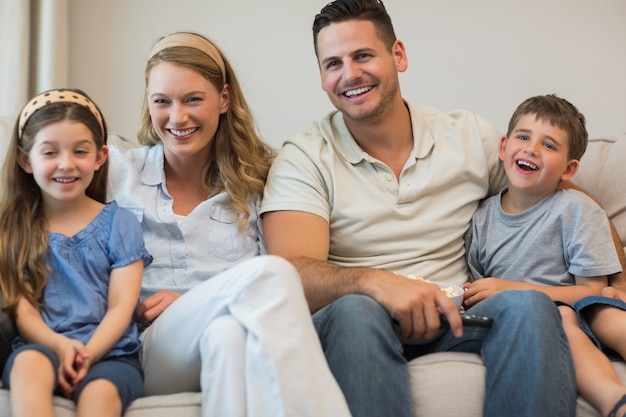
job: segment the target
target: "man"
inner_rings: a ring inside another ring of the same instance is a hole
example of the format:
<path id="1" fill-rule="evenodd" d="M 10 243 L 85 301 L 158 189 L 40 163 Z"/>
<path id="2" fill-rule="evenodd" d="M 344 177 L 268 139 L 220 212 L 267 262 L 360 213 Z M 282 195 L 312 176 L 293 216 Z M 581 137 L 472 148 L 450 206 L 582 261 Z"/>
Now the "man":
<path id="1" fill-rule="evenodd" d="M 408 69 L 404 44 L 396 39 L 390 18 L 380 0 L 337 0 L 324 7 L 313 22 L 314 41 L 323 88 L 337 110 L 287 142 L 270 170 L 262 206 L 265 240 L 269 252 L 289 259 L 301 273 L 313 318 L 331 368 L 344 393 L 354 416 L 412 416 L 407 360 L 426 353 L 450 350 L 481 353 L 487 369 L 484 416 L 574 416 L 576 391 L 570 353 L 556 307 L 546 295 L 533 291 L 501 292 L 471 308 L 468 313 L 494 318 L 493 328 L 463 327 L 456 306 L 433 284 L 409 276 L 461 284 L 467 280 L 463 235 L 480 200 L 499 191 L 507 182 L 498 160 L 499 132 L 483 120 L 466 111 L 447 115 L 434 109 L 405 103 L 400 91 L 398 73 Z M 440 313 L 445 315 L 451 329 L 440 334 Z"/>

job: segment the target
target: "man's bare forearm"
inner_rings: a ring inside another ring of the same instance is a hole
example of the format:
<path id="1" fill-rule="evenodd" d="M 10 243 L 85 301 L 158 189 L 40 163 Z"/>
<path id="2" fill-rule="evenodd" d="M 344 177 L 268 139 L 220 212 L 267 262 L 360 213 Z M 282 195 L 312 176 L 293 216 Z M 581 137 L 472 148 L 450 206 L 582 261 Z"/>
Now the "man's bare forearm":
<path id="1" fill-rule="evenodd" d="M 360 286 L 362 277 L 371 270 L 367 268 L 346 268 L 328 263 L 328 262 L 306 257 L 299 256 L 288 259 L 297 269 L 301 277 L 305 293 L 310 310 L 313 313 L 345 295 L 356 293 L 361 293 Z"/>

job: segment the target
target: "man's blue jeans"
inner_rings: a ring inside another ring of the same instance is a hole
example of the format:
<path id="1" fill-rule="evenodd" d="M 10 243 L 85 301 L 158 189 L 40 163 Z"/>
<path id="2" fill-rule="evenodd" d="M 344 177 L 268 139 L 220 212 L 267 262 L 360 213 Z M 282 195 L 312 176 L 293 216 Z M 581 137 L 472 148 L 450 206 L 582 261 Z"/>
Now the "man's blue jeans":
<path id="1" fill-rule="evenodd" d="M 557 308 L 548 297 L 538 291 L 506 291 L 492 296 L 469 309 L 467 313 L 494 318 L 492 329 L 466 327 L 461 338 L 455 338 L 449 330 L 436 340 L 419 348 L 420 354 L 444 351 L 455 351 L 480 353 L 486 366 L 486 395 L 483 414 L 487 417 L 542 416 L 575 416 L 577 392 L 571 355 Z M 405 349 L 398 337 L 389 314 L 371 297 L 350 294 L 314 313 L 313 319 L 330 367 L 344 394 L 354 417 L 412 417 L 409 376 Z"/>

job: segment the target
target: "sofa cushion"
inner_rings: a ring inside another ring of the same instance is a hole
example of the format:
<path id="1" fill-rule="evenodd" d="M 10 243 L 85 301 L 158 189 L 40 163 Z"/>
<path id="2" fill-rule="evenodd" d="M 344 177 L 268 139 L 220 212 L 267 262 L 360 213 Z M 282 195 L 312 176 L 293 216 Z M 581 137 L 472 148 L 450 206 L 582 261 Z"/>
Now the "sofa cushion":
<path id="1" fill-rule="evenodd" d="M 200 393 L 194 393 L 188 392 L 175 394 L 145 397 L 133 401 L 125 413 L 125 417 L 200 417 L 201 397 Z M 54 408 L 56 417 L 75 417 L 75 407 L 74 402 L 58 396 L 54 396 Z M 0 417 L 10 417 L 10 393 L 5 389 L 0 389 Z"/>
<path id="2" fill-rule="evenodd" d="M 476 383 L 476 381 L 484 381 L 486 370 L 479 354 L 455 352 L 442 352 L 421 356 L 409 362 L 409 370 L 412 389 L 411 394 L 416 416 L 481 416 L 484 399 L 484 383 Z M 469 390 L 468 384 L 472 384 Z"/>

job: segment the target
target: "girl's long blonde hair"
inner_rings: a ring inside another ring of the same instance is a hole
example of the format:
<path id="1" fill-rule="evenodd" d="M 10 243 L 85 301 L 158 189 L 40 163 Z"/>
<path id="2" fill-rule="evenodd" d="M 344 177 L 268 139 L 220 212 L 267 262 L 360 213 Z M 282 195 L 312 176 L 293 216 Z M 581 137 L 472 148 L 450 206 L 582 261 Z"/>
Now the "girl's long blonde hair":
<path id="1" fill-rule="evenodd" d="M 102 119 L 102 126 L 91 111 L 79 104 L 64 102 L 54 102 L 41 108 L 31 115 L 24 127 L 21 138 L 18 133 L 18 122 L 16 122 L 2 168 L 0 183 L 0 288 L 5 305 L 3 309 L 10 314 L 14 314 L 19 298 L 24 297 L 34 305 L 39 305 L 48 276 L 46 257 L 48 249 L 48 234 L 46 220 L 44 216 L 42 193 L 33 176 L 24 171 L 18 164 L 18 155 L 29 153 L 35 141 L 36 134 L 44 127 L 66 120 L 83 123 L 92 133 L 97 149 L 106 144 L 106 125 Z M 108 167 L 108 160 L 96 173 L 86 192 L 88 196 L 102 203 L 106 201 L 106 186 Z M 81 90 L 69 90 L 74 91 L 86 96 Z"/>
<path id="2" fill-rule="evenodd" d="M 147 88 L 151 70 L 160 62 L 166 62 L 195 71 L 213 84 L 221 92 L 225 84 L 230 85 L 231 102 L 228 110 L 220 116 L 219 125 L 211 144 L 210 158 L 206 161 L 203 182 L 206 189 L 215 192 L 226 192 L 239 216 L 239 231 L 242 232 L 248 221 L 250 212 L 248 204 L 252 196 L 262 197 L 264 185 L 272 161 L 275 155 L 273 149 L 261 140 L 257 133 L 254 121 L 235 74 L 230 64 L 222 52 L 206 38 L 197 34 L 191 34 L 214 46 L 223 60 L 226 74 L 222 73 L 219 65 L 206 53 L 194 47 L 174 45 L 159 51 L 148 59 L 144 75 Z M 143 101 L 140 125 L 138 132 L 138 141 L 144 145 L 153 145 L 162 141 L 153 126 L 149 113 L 147 91 Z"/>

